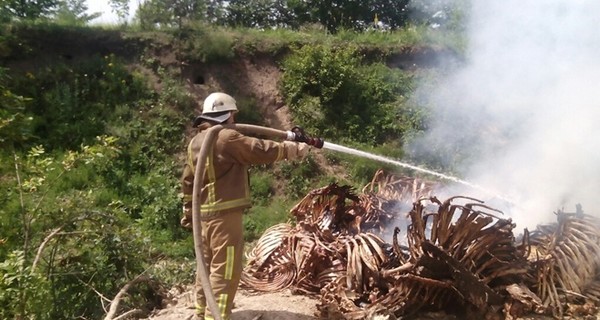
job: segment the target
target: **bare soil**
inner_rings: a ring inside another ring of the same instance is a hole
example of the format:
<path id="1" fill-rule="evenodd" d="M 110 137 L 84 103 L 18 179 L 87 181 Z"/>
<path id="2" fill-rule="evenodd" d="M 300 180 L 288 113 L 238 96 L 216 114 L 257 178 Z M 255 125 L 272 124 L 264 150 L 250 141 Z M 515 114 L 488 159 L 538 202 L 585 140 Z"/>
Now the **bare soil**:
<path id="1" fill-rule="evenodd" d="M 234 307 L 232 315 L 232 320 L 308 320 L 317 319 L 315 315 L 317 308 L 318 298 L 304 295 L 294 295 L 288 290 L 271 293 L 254 293 L 239 289 L 234 302 Z M 183 292 L 174 297 L 173 302 L 163 309 L 155 311 L 152 315 L 144 319 L 153 320 L 174 320 L 193 319 L 194 315 L 194 304 L 191 288 L 187 292 Z"/>
<path id="2" fill-rule="evenodd" d="M 266 293 L 256 293 L 240 289 L 237 293 L 231 320 L 318 320 L 317 312 L 318 296 L 298 295 L 292 294 L 290 290 Z M 155 310 L 149 317 L 141 319 L 148 320 L 194 320 L 194 304 L 192 288 L 188 287 L 182 292 L 174 292 L 171 302 L 164 309 Z M 428 312 L 410 318 L 414 320 L 463 320 L 459 317 L 441 312 Z M 530 315 L 525 317 L 521 317 L 513 320 L 555 320 L 552 316 Z M 600 315 L 573 317 L 573 316 L 562 318 L 566 320 L 600 320 Z"/>

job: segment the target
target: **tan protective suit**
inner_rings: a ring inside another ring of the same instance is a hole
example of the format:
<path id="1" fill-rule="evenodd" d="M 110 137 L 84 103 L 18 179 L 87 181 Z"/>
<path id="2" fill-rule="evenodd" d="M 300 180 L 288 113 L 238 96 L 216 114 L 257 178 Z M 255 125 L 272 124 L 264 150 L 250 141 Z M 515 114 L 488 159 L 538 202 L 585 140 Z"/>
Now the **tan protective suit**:
<path id="1" fill-rule="evenodd" d="M 211 283 L 222 319 L 229 319 L 234 299 L 242 272 L 243 236 L 243 228 L 242 219 L 243 211 L 251 206 L 248 171 L 249 166 L 255 164 L 266 164 L 287 158 L 286 144 L 282 143 L 245 136 L 232 129 L 223 129 L 219 132 L 213 148 L 209 153 L 205 170 L 201 199 L 200 214 L 205 260 L 208 265 Z M 182 189 L 184 196 L 184 217 L 181 224 L 189 227 L 192 220 L 191 214 L 193 185 L 195 166 L 198 162 L 197 157 L 210 125 L 204 123 L 200 128 L 198 133 L 191 141 L 188 148 L 188 157 L 182 177 Z M 197 314 L 201 319 L 214 319 L 206 307 L 206 298 L 200 287 L 196 293 Z"/>

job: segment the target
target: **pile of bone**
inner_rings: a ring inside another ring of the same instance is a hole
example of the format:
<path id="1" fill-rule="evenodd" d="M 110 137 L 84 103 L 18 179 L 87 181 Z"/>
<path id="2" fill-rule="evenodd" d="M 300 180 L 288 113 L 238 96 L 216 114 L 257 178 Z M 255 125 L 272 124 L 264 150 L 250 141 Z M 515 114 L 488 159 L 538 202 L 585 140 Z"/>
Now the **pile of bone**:
<path id="1" fill-rule="evenodd" d="M 432 195 L 437 184 L 412 178 L 398 177 L 379 171 L 358 195 L 350 187 L 333 184 L 312 191 L 290 211 L 296 220 L 295 225 L 286 223 L 273 226 L 264 233 L 248 256 L 248 263 L 242 275 L 242 287 L 259 291 L 275 291 L 288 288 L 299 294 L 320 294 L 319 317 L 330 319 L 366 319 L 378 314 L 403 317 L 426 311 L 439 311 L 471 318 L 513 319 L 529 313 L 547 314 L 559 317 L 566 314 L 596 314 L 595 302 L 600 301 L 600 281 L 596 284 L 600 252 L 600 222 L 579 209 L 574 213 L 557 212 L 557 224 L 541 226 L 532 232 L 526 230 L 518 241 L 513 234 L 514 223 L 500 212 L 473 198 L 455 196 L 442 202 Z"/>

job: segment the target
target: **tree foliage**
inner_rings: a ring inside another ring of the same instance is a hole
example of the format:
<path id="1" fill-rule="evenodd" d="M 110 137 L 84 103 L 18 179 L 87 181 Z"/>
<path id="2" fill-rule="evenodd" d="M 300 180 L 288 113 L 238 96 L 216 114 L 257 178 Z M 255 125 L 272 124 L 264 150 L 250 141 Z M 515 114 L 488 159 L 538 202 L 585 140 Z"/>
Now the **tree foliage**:
<path id="1" fill-rule="evenodd" d="M 85 25 L 94 19 L 98 18 L 101 14 L 100 12 L 88 13 L 88 7 L 85 0 L 64 0 L 59 3 L 58 9 L 53 17 L 59 22 L 69 25 Z"/>
<path id="2" fill-rule="evenodd" d="M 137 12 L 137 16 L 143 29 L 150 29 L 162 27 L 175 27 L 182 28 L 186 22 L 195 21 L 200 21 L 204 19 L 206 15 L 206 1 L 202 0 L 149 0 L 140 4 Z"/>
<path id="3" fill-rule="evenodd" d="M 227 22 L 231 25 L 236 25 L 248 27 L 286 27 L 297 28 L 307 24 L 318 23 L 324 26 L 328 31 L 333 32 L 344 29 L 364 30 L 373 25 L 376 20 L 381 22 L 392 28 L 405 25 L 408 13 L 408 0 L 361 0 L 357 1 L 343 0 L 332 0 L 322 1 L 310 0 L 306 1 L 290 0 L 235 0 L 227 7 L 228 15 Z"/>
<path id="4" fill-rule="evenodd" d="M 112 10 L 117 16 L 122 23 L 126 23 L 129 15 L 129 0 L 109 0 L 109 3 Z"/>
<path id="5" fill-rule="evenodd" d="M 229 25 L 246 27 L 265 27 L 276 26 L 283 22 L 280 17 L 281 8 L 276 6 L 281 5 L 281 1 L 265 0 L 232 0 L 227 8 L 227 22 Z"/>
<path id="6" fill-rule="evenodd" d="M 458 1 L 436 0 L 432 1 L 412 0 L 236 0 L 146 0 L 140 2 L 135 16 L 141 27 L 146 30 L 160 28 L 182 28 L 185 24 L 194 23 L 233 27 L 268 28 L 290 28 L 296 30 L 304 26 L 316 24 L 322 26 L 330 33 L 335 33 L 341 30 L 393 29 L 399 28 L 411 21 L 417 24 L 427 24 L 436 28 L 441 26 L 458 27 L 464 13 L 467 1 Z M 5 0 L 0 7 L 0 21 L 21 20 L 34 20 L 40 18 L 50 18 L 68 24 L 80 25 L 85 24 L 98 17 L 100 13 L 87 13 L 87 0 Z M 127 24 L 130 10 L 129 0 L 109 0 L 110 9 L 118 16 L 121 23 Z"/>
<path id="7" fill-rule="evenodd" d="M 25 20 L 33 20 L 42 17 L 51 13 L 56 9 L 60 2 L 59 0 L 2 0 L 2 9 L 10 15 L 18 19 Z"/>
<path id="8" fill-rule="evenodd" d="M 374 23 L 377 19 L 394 28 L 405 24 L 407 16 L 407 10 L 408 0 L 360 0 L 356 1 L 350 0 L 330 0 L 324 1 L 310 0 L 306 2 L 307 9 L 311 14 L 312 22 L 318 22 L 322 24 L 331 32 L 335 32 L 341 28 L 350 29 L 363 30 Z"/>
<path id="9" fill-rule="evenodd" d="M 379 22 L 391 28 L 396 28 L 405 24 L 408 17 L 408 0 L 362 0 L 358 1 L 342 0 L 331 0 L 323 1 L 309 0 L 305 1 L 293 0 L 235 0 L 229 1 L 209 0 L 148 0 L 141 4 L 137 13 L 142 27 L 146 28 L 160 26 L 180 26 L 187 21 L 200 21 L 211 24 L 238 27 L 265 28 L 281 27 L 297 29 L 304 25 L 317 23 L 323 25 L 328 31 L 333 32 L 343 29 L 364 30 Z"/>

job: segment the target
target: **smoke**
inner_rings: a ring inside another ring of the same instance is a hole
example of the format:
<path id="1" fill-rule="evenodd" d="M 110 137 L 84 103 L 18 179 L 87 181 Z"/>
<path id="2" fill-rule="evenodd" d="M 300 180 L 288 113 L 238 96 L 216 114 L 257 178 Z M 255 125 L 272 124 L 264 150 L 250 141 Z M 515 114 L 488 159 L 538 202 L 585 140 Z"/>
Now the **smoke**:
<path id="1" fill-rule="evenodd" d="M 600 34 L 597 30 L 596 13 L 600 12 L 600 1 L 568 0 L 526 1 L 518 0 L 496 1 L 472 1 L 468 25 L 468 46 L 465 62 L 435 86 L 427 85 L 427 101 L 433 106 L 431 123 L 427 134 L 408 148 L 413 157 L 423 157 L 425 150 L 444 164 L 462 163 L 468 166 L 458 169 L 462 178 L 490 190 L 486 195 L 476 190 L 451 190 L 457 195 L 476 195 L 489 200 L 496 194 L 509 198 L 513 204 L 499 208 L 512 217 L 518 228 L 534 228 L 536 224 L 556 221 L 553 213 L 559 210 L 574 212 L 576 204 L 581 204 L 585 213 L 600 215 Z"/>

